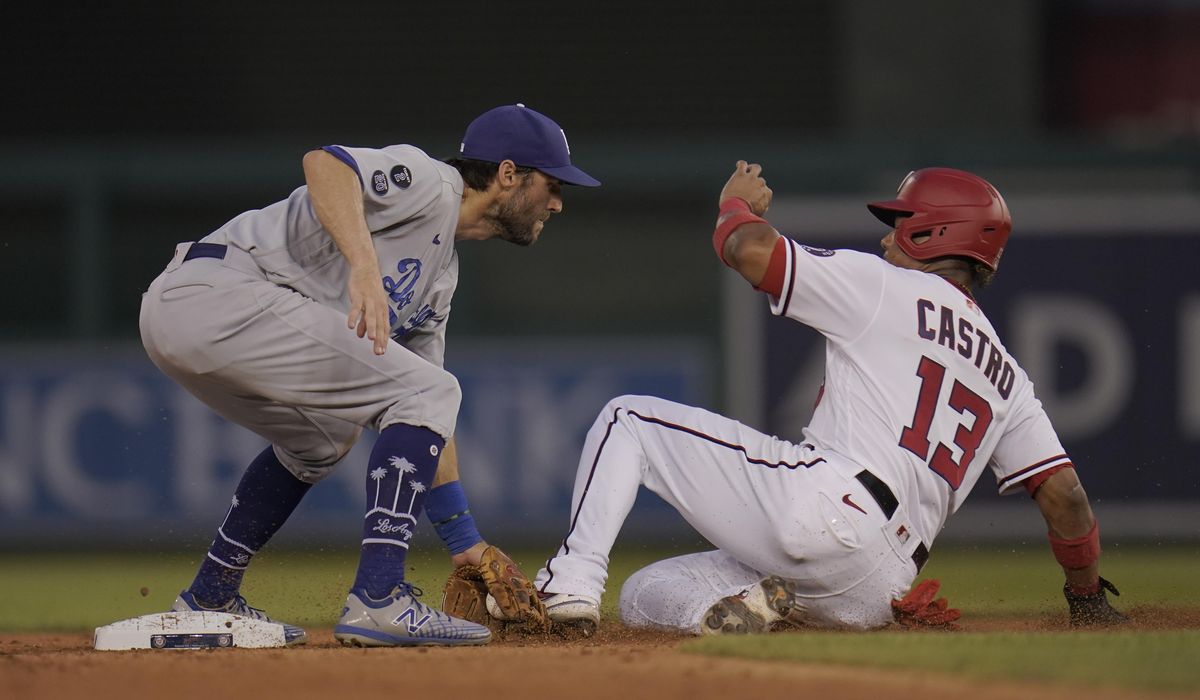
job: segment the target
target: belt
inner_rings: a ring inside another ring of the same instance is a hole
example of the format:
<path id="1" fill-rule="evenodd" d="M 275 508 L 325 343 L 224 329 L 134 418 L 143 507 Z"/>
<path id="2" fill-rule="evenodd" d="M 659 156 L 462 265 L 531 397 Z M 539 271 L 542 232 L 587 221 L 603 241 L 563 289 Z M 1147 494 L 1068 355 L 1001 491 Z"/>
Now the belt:
<path id="1" fill-rule="evenodd" d="M 881 480 L 869 471 L 863 470 L 854 476 L 867 489 L 889 520 L 891 519 L 899 505 L 898 500 L 888 486 Z M 920 542 L 912 555 L 912 559 L 916 566 L 919 573 L 929 558 L 929 551 L 924 542 Z"/>
<path id="2" fill-rule="evenodd" d="M 198 258 L 207 258 L 224 259 L 227 251 L 227 246 L 223 244 L 206 243 L 200 242 L 191 245 L 183 259 L 184 262 Z"/>

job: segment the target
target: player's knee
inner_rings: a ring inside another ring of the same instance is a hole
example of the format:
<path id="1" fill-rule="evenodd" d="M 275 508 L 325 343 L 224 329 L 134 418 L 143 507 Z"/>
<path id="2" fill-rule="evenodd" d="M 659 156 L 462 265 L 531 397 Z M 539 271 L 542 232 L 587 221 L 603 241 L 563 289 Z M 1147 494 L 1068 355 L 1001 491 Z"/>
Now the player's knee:
<path id="1" fill-rule="evenodd" d="M 290 449 L 286 446 L 277 446 L 277 452 L 283 465 L 299 480 L 307 483 L 314 484 L 328 477 L 337 465 L 355 445 L 361 435 L 362 428 L 347 430 L 344 435 L 336 436 L 324 433 L 320 439 L 314 440 L 310 443 Z"/>
<path id="2" fill-rule="evenodd" d="M 427 427 L 447 439 L 453 435 L 462 397 L 462 392 L 457 378 L 451 373 L 431 365 L 422 373 L 417 382 L 411 382 L 396 386 L 396 399 L 380 417 L 376 429 L 381 430 L 389 425 L 400 423 Z"/>

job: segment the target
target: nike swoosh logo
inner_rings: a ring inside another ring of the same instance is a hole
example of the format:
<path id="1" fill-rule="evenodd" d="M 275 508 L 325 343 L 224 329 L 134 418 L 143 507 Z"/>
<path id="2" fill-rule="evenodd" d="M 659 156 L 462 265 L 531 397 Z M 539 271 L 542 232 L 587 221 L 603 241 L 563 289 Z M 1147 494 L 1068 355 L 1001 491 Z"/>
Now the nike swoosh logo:
<path id="1" fill-rule="evenodd" d="M 432 241 L 434 245 L 440 245 L 441 243 L 440 238 L 440 234 L 436 234 Z"/>
<path id="2" fill-rule="evenodd" d="M 850 499 L 850 494 L 846 493 L 841 500 L 847 505 L 863 513 L 863 514 L 867 514 L 865 510 L 855 503 Z"/>

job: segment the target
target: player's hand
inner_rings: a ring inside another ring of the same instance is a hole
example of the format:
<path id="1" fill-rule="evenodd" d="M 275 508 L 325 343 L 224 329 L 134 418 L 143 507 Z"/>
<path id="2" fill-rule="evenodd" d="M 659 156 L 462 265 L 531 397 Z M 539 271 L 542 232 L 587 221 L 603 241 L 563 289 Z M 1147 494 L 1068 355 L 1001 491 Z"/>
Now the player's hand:
<path id="1" fill-rule="evenodd" d="M 350 298 L 350 308 L 347 320 L 347 327 L 354 330 L 359 338 L 366 337 L 373 341 L 375 355 L 385 354 L 390 335 L 389 308 L 378 268 L 364 265 L 356 268 L 352 266 L 348 283 L 348 290 Z"/>
<path id="2" fill-rule="evenodd" d="M 1106 596 L 1106 589 L 1116 595 L 1120 595 L 1115 586 L 1102 577 L 1098 580 L 1099 588 L 1095 593 L 1079 594 L 1072 591 L 1069 585 L 1064 585 L 1063 591 L 1069 607 L 1069 618 L 1071 626 L 1104 626 L 1122 624 L 1129 621 L 1127 617 L 1112 607 Z"/>
<path id="3" fill-rule="evenodd" d="M 758 164 L 750 164 L 740 159 L 736 164 L 734 172 L 721 191 L 719 202 L 729 197 L 738 197 L 746 201 L 755 215 L 762 216 L 766 213 L 772 199 L 772 191 L 767 185 L 765 179 L 761 177 L 762 166 Z"/>
<path id="4" fill-rule="evenodd" d="M 951 630 L 960 629 L 955 622 L 962 616 L 957 608 L 950 608 L 946 598 L 935 599 L 940 587 L 940 581 L 936 579 L 927 579 L 914 586 L 902 599 L 892 599 L 893 616 L 897 624 L 903 627 L 912 629 L 917 628 Z"/>

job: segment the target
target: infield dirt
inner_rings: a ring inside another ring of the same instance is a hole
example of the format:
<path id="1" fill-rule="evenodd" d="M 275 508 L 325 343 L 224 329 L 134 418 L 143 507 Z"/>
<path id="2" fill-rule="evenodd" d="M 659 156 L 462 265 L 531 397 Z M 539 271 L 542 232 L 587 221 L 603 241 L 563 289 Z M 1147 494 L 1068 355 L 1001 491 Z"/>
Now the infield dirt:
<path id="1" fill-rule="evenodd" d="M 479 648 L 356 649 L 338 646 L 329 629 L 310 630 L 310 643 L 294 649 L 250 650 L 95 652 L 88 633 L 34 634 L 0 634 L 0 697 L 17 699 L 84 698 L 91 700 L 132 700 L 143 696 L 179 700 L 307 698 L 378 697 L 423 698 L 466 697 L 509 698 L 639 698 L 672 699 L 800 697 L 877 700 L 882 697 L 919 697 L 923 700 L 1024 700 L 1075 699 L 1082 696 L 1079 686 L 966 679 L 942 674 L 832 665 L 800 664 L 711 657 L 679 651 L 686 638 L 663 633 L 634 630 L 607 621 L 593 638 L 569 640 L 556 637 L 510 637 Z M 1139 609 L 1129 629 L 1200 629 L 1200 610 Z M 962 625 L 968 631 L 1051 631 L 1067 629 L 1064 618 L 978 620 Z M 1088 688 L 1085 693 L 1090 700 L 1179 697 L 1184 695 L 1109 688 Z"/>

